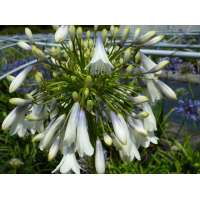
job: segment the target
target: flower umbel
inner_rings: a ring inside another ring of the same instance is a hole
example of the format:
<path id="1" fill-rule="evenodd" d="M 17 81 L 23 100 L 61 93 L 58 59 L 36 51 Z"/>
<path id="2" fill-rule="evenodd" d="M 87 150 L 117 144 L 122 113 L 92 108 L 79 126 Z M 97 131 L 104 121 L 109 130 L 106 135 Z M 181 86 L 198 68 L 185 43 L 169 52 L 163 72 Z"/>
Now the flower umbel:
<path id="1" fill-rule="evenodd" d="M 140 48 L 145 45 L 151 45 L 161 40 L 162 36 L 156 36 L 156 32 L 152 31 L 144 35 L 137 29 L 132 38 L 134 38 L 132 42 L 126 46 L 124 44 L 131 34 L 129 27 L 127 27 L 124 33 L 120 35 L 119 28 L 112 26 L 109 32 L 105 28 L 101 34 L 94 30 L 94 36 L 93 38 L 88 30 L 85 37 L 83 37 L 84 33 L 81 27 L 70 26 L 68 31 L 68 26 L 61 26 L 56 28 L 55 38 L 56 44 L 52 47 L 47 46 L 46 49 L 41 49 L 34 43 L 31 30 L 26 27 L 26 34 L 29 39 L 29 43 L 19 41 L 18 45 L 24 50 L 31 51 L 38 61 L 44 65 L 49 74 L 47 77 L 37 64 L 27 66 L 15 77 L 8 78 L 11 82 L 9 91 L 14 93 L 22 86 L 28 88 L 30 92 L 18 95 L 17 98 L 11 98 L 10 103 L 16 106 L 5 119 L 2 125 L 2 129 L 9 130 L 11 135 L 18 134 L 21 138 L 30 135 L 34 135 L 32 141 L 39 142 L 39 146 L 40 150 L 48 150 L 48 161 L 53 160 L 58 154 L 62 154 L 63 157 L 60 163 L 53 172 L 70 173 L 80 173 L 85 169 L 80 168 L 79 159 L 95 156 L 95 160 L 94 165 L 97 173 L 105 173 L 106 163 L 104 154 L 106 149 L 114 147 L 119 153 L 121 160 L 126 161 L 141 160 L 140 154 L 138 148 L 141 146 L 146 148 L 152 143 L 157 145 L 158 139 L 153 132 L 157 130 L 156 120 L 150 105 L 157 102 L 163 95 L 170 98 L 175 99 L 177 95 L 166 84 L 159 80 L 160 71 L 169 63 L 165 61 L 156 64 L 146 56 L 140 53 Z"/>

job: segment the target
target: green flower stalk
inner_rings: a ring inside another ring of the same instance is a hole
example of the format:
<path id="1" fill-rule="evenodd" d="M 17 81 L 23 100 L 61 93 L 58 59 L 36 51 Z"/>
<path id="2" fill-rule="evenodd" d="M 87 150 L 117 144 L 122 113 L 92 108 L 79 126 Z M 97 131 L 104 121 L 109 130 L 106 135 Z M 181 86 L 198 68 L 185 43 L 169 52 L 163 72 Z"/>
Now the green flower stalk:
<path id="1" fill-rule="evenodd" d="M 90 31 L 86 31 L 86 38 L 83 38 L 82 27 L 76 29 L 75 26 L 61 26 L 56 28 L 55 39 L 55 46 L 51 48 L 47 47 L 42 51 L 33 40 L 31 29 L 26 28 L 25 32 L 29 38 L 29 42 L 20 41 L 18 44 L 23 50 L 30 51 L 37 57 L 39 63 L 43 65 L 50 75 L 48 78 L 37 68 L 37 64 L 33 67 L 27 65 L 16 77 L 8 78 L 11 82 L 9 92 L 17 92 L 21 86 L 31 88 L 32 92 L 26 94 L 20 98 L 11 98 L 9 102 L 16 106 L 5 119 L 2 125 L 2 129 L 7 130 L 13 135 L 18 134 L 21 138 L 31 134 L 34 135 L 32 141 L 39 142 L 39 146 L 40 150 L 48 151 L 48 160 L 50 161 L 56 157 L 58 153 L 62 153 L 63 157 L 60 163 L 53 172 L 70 173 L 81 173 L 81 167 L 78 158 L 95 156 L 94 163 L 94 167 L 98 173 L 106 173 L 106 166 L 105 149 L 114 148 L 118 151 L 120 156 L 123 161 L 133 161 L 133 159 L 141 160 L 139 149 L 140 146 L 147 148 L 152 143 L 157 144 L 158 140 L 154 133 L 157 129 L 156 120 L 150 105 L 163 96 L 176 99 L 176 94 L 166 84 L 159 80 L 160 71 L 169 63 L 165 62 L 156 64 L 149 58 L 139 51 L 145 44 L 150 45 L 160 41 L 161 37 L 156 35 L 154 31 L 149 32 L 143 36 L 138 28 L 131 37 L 130 27 L 126 27 L 124 32 L 121 36 L 117 27 L 112 26 L 108 32 L 105 28 L 101 34 L 94 30 L 94 38 L 91 37 Z M 130 37 L 134 38 L 132 42 L 125 46 L 126 40 Z M 31 85 L 24 80 L 31 78 L 32 83 Z"/>

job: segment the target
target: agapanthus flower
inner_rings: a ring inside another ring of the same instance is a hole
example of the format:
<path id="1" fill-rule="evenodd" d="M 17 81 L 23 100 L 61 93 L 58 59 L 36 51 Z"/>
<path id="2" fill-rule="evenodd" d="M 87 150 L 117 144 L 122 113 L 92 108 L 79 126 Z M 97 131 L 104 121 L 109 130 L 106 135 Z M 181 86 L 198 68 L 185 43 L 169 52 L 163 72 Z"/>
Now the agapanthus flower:
<path id="1" fill-rule="evenodd" d="M 13 93 L 18 91 L 22 86 L 30 90 L 20 94 L 15 98 L 10 98 L 10 103 L 16 106 L 5 119 L 1 127 L 13 134 L 17 134 L 21 137 L 25 137 L 29 135 L 33 135 L 32 141 L 39 143 L 40 150 L 48 152 L 48 160 L 50 161 L 56 158 L 61 153 L 63 157 L 61 161 L 53 172 L 70 173 L 81 173 L 83 169 L 81 165 L 80 159 L 95 157 L 94 167 L 97 173 L 104 173 L 106 169 L 105 151 L 114 146 L 120 157 L 124 162 L 142 159 L 139 152 L 139 147 L 149 147 L 150 143 L 157 144 L 158 140 L 155 134 L 157 129 L 156 120 L 151 105 L 163 95 L 175 99 L 175 93 L 165 84 L 158 79 L 160 72 L 167 63 L 166 60 L 156 64 L 146 56 L 140 53 L 139 48 L 146 44 L 150 45 L 160 40 L 154 31 L 143 35 L 137 30 L 134 34 L 134 40 L 127 46 L 121 46 L 130 35 L 128 27 L 121 37 L 118 28 L 113 26 L 109 35 L 105 29 L 103 33 L 104 38 L 104 42 L 102 41 L 101 34 L 95 31 L 94 38 L 87 32 L 86 37 L 81 37 L 84 35 L 80 27 L 76 29 L 73 25 L 69 27 L 69 41 L 66 40 L 68 32 L 68 26 L 61 26 L 56 29 L 55 37 L 56 47 L 49 47 L 49 45 L 44 49 L 38 48 L 33 41 L 18 43 L 23 50 L 31 51 L 41 65 L 42 63 L 48 73 L 48 77 L 38 65 L 27 64 L 22 71 L 18 74 L 9 78 L 11 82 L 9 91 Z M 25 29 L 28 36 L 32 38 L 29 30 Z M 111 39 L 106 36 L 111 35 Z"/>

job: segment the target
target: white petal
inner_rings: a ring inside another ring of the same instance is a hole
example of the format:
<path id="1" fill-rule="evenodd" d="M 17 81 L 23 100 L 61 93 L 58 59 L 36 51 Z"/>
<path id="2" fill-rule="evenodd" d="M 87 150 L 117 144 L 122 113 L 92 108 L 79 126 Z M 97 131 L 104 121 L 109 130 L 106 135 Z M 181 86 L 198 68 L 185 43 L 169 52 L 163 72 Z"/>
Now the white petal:
<path id="1" fill-rule="evenodd" d="M 70 116 L 68 122 L 65 133 L 64 139 L 64 143 L 65 143 L 69 146 L 73 143 L 75 142 L 76 136 L 76 131 L 78 123 L 79 114 L 80 108 L 80 106 L 78 102 L 74 103 L 73 107 L 72 107 Z"/>
<path id="2" fill-rule="evenodd" d="M 103 149 L 101 142 L 99 139 L 97 139 L 96 144 L 96 148 L 95 161 L 95 165 L 96 171 L 98 174 L 102 174 L 105 173 L 105 161 Z"/>
<path id="3" fill-rule="evenodd" d="M 32 67 L 30 66 L 26 68 L 20 73 L 19 73 L 11 83 L 9 88 L 9 92 L 11 93 L 15 91 L 22 85 L 28 74 L 32 69 Z"/>
<path id="4" fill-rule="evenodd" d="M 54 121 L 56 122 L 54 122 L 48 126 L 46 131 L 45 132 L 44 138 L 42 140 L 39 146 L 40 150 L 44 150 L 49 144 L 52 140 L 56 132 L 59 128 L 60 128 L 61 124 L 62 126 L 65 119 L 65 114 L 64 114 L 60 116 Z"/>
<path id="5" fill-rule="evenodd" d="M 62 42 L 66 39 L 68 32 L 68 26 L 62 25 L 64 26 L 60 26 L 57 30 L 55 34 L 55 41 L 58 42 Z"/>
<path id="6" fill-rule="evenodd" d="M 18 46 L 25 50 L 29 51 L 33 48 L 25 42 L 23 41 L 19 41 L 17 44 Z"/>
<path id="7" fill-rule="evenodd" d="M 57 136 L 50 148 L 48 156 L 48 161 L 49 161 L 53 160 L 56 156 L 59 150 L 60 144 L 60 138 L 61 137 Z"/>
<path id="8" fill-rule="evenodd" d="M 160 92 L 157 88 L 152 80 L 147 80 L 147 86 L 148 92 L 150 96 L 152 102 L 154 103 L 156 101 L 161 99 L 162 98 L 162 94 Z"/>
<path id="9" fill-rule="evenodd" d="M 128 130 L 126 123 L 121 115 L 117 115 L 113 112 L 110 113 L 110 114 L 113 127 L 115 134 L 122 144 L 126 144 L 127 142 L 127 135 L 129 131 Z"/>
<path id="10" fill-rule="evenodd" d="M 176 100 L 177 99 L 176 94 L 170 87 L 163 82 L 159 80 L 155 80 L 156 85 L 157 85 L 164 95 L 169 98 Z"/>
<path id="11" fill-rule="evenodd" d="M 104 74 L 102 73 L 110 74 L 112 69 L 114 68 L 110 61 L 109 60 L 103 45 L 103 43 L 100 35 L 99 34 L 96 41 L 96 45 L 95 47 L 93 56 L 91 61 L 87 67 L 88 68 L 90 68 L 90 72 L 93 74 Z"/>
<path id="12" fill-rule="evenodd" d="M 86 118 L 84 110 L 81 109 L 79 116 L 79 120 L 77 130 L 77 136 L 76 147 L 81 158 L 82 157 L 85 155 L 92 156 L 94 152 L 94 149 L 90 142 L 88 131 Z"/>

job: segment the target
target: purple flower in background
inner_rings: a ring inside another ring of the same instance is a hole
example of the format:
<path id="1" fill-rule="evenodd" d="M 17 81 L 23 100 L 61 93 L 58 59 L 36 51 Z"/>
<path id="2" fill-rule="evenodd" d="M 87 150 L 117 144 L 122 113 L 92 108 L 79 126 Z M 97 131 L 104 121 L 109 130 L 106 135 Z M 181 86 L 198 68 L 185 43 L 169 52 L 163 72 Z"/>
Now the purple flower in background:
<path id="1" fill-rule="evenodd" d="M 182 113 L 186 118 L 191 120 L 196 121 L 200 120 L 200 100 L 194 100 L 190 99 L 188 100 L 180 100 L 178 101 L 178 105 L 179 106 L 175 107 L 175 111 L 178 113 Z"/>

